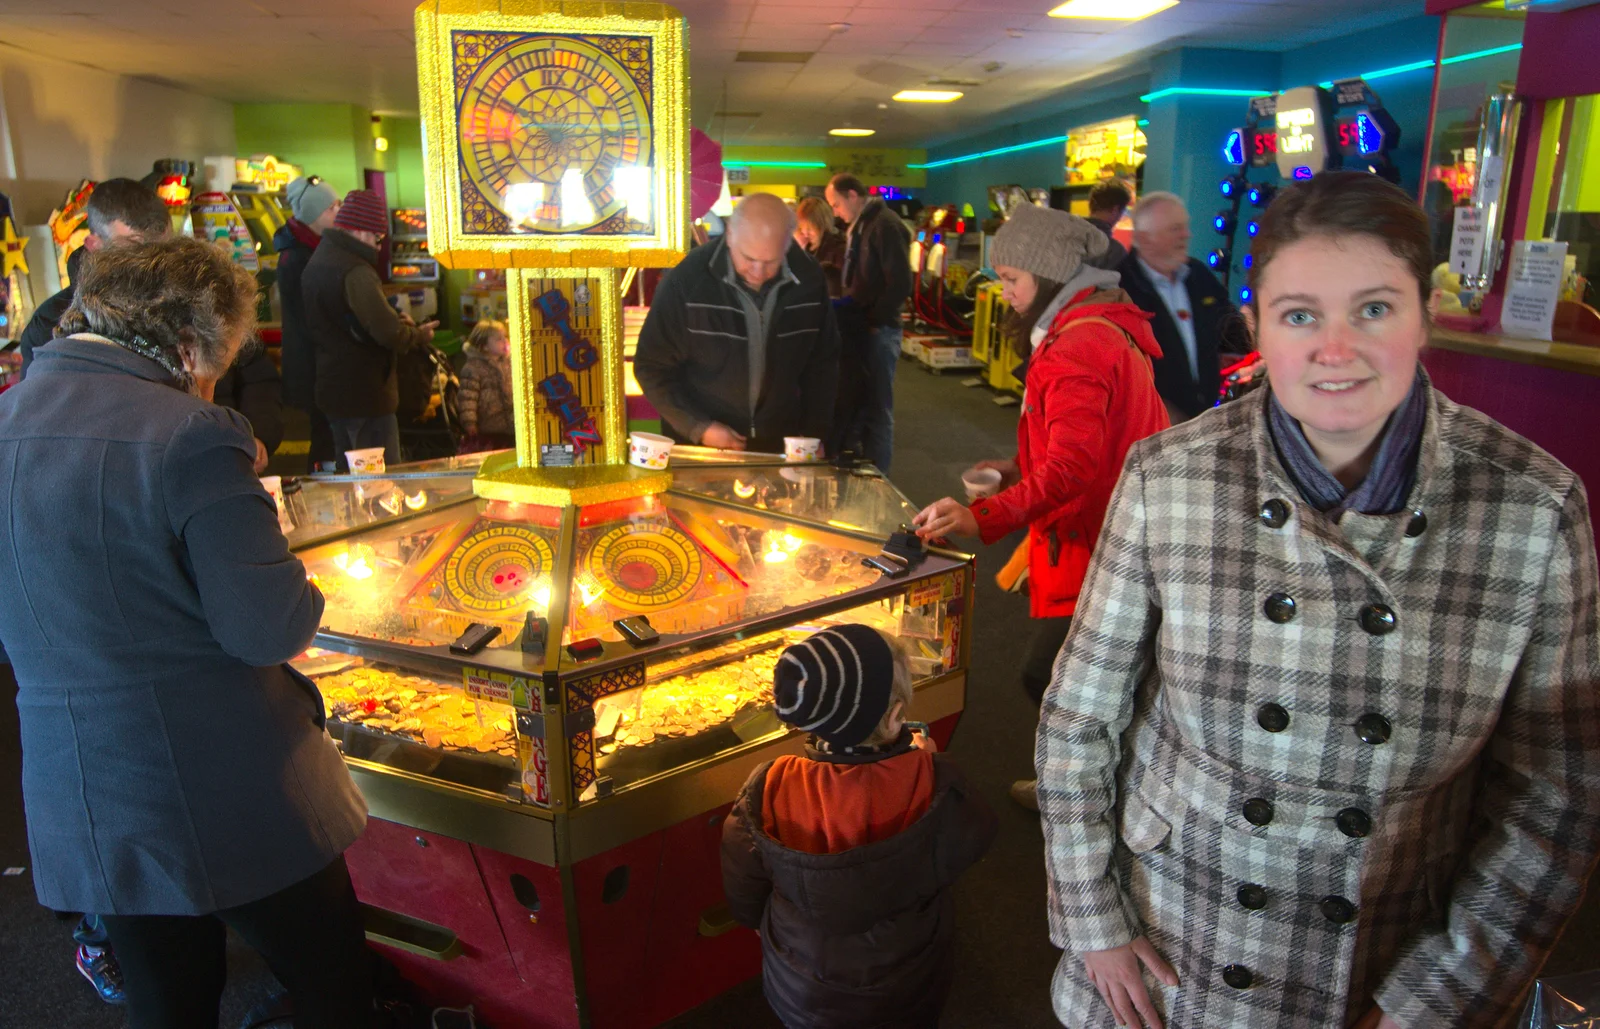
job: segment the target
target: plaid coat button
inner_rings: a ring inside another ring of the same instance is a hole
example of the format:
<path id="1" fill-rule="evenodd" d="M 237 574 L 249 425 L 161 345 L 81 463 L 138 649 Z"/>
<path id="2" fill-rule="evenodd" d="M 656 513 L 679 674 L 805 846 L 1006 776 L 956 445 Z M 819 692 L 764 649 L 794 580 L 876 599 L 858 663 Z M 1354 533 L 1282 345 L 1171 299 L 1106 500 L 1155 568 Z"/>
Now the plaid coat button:
<path id="1" fill-rule="evenodd" d="M 1391 723 L 1382 715 L 1369 712 L 1359 717 L 1355 723 L 1355 727 L 1358 737 L 1361 741 L 1370 745 L 1380 745 L 1386 743 L 1390 738 L 1392 731 Z"/>
<path id="2" fill-rule="evenodd" d="M 1260 798 L 1254 798 L 1245 802 L 1243 806 L 1243 815 L 1247 821 L 1256 826 L 1265 826 L 1272 821 L 1274 813 L 1272 804 L 1267 800 Z"/>
<path id="3" fill-rule="evenodd" d="M 1267 892 L 1263 886 L 1252 883 L 1245 883 L 1238 888 L 1236 895 L 1239 904 L 1249 910 L 1262 910 L 1267 904 Z"/>
<path id="4" fill-rule="evenodd" d="M 1285 593 L 1275 593 L 1267 597 L 1263 607 L 1264 613 L 1269 620 L 1278 624 L 1283 624 L 1292 620 L 1296 613 L 1296 604 L 1293 598 Z"/>
<path id="5" fill-rule="evenodd" d="M 1267 501 L 1260 509 L 1259 518 L 1267 527 L 1275 529 L 1280 528 L 1288 522 L 1291 510 L 1288 504 L 1283 500 L 1275 498 Z"/>
<path id="6" fill-rule="evenodd" d="M 1339 925 L 1347 924 L 1355 919 L 1355 906 L 1348 900 L 1339 896 L 1331 895 L 1322 899 L 1319 903 L 1319 909 L 1326 920 L 1331 923 Z"/>
<path id="7" fill-rule="evenodd" d="M 1405 531 L 1406 537 L 1414 538 L 1423 534 L 1427 530 L 1428 520 L 1425 514 L 1420 510 L 1414 512 Z"/>
<path id="8" fill-rule="evenodd" d="M 1253 974 L 1247 967 L 1237 964 L 1229 964 L 1223 969 L 1222 978 L 1227 985 L 1235 989 L 1242 990 L 1250 988 L 1253 983 Z"/>
<path id="9" fill-rule="evenodd" d="M 1381 604 L 1369 604 L 1361 609 L 1358 616 L 1358 621 L 1363 630 L 1374 636 L 1382 636 L 1391 633 L 1397 626 L 1397 619 L 1391 608 Z"/>
<path id="10" fill-rule="evenodd" d="M 1289 715 L 1285 708 L 1278 704 L 1269 702 L 1259 706 L 1257 710 L 1257 722 L 1265 730 L 1272 733 L 1282 732 L 1289 726 Z"/>
<path id="11" fill-rule="evenodd" d="M 1364 838 L 1370 834 L 1372 826 L 1370 815 L 1360 809 L 1352 807 L 1340 810 L 1335 817 L 1335 823 L 1340 832 L 1351 838 Z"/>

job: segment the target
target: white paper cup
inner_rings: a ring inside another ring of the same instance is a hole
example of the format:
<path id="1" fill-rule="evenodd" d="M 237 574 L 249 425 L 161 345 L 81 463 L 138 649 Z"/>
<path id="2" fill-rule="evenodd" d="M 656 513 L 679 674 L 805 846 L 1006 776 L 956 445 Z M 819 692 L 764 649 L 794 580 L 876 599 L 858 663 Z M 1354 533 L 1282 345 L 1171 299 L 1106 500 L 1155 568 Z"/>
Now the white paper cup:
<path id="1" fill-rule="evenodd" d="M 276 507 L 280 528 L 286 535 L 294 531 L 295 526 L 289 515 L 282 488 L 280 475 L 265 476 L 260 479 L 261 483 L 272 498 Z"/>
<path id="2" fill-rule="evenodd" d="M 634 432 L 629 434 L 629 464 L 639 467 L 654 470 L 662 470 L 667 468 L 674 441 L 663 435 L 645 432 Z"/>
<path id="3" fill-rule="evenodd" d="M 385 454 L 385 448 L 380 447 L 350 450 L 345 452 L 349 469 L 352 474 L 381 474 L 386 471 Z"/>
<path id="4" fill-rule="evenodd" d="M 799 463 L 808 462 L 815 462 L 820 459 L 822 446 L 820 439 L 807 437 L 784 437 L 786 461 Z"/>
<path id="5" fill-rule="evenodd" d="M 1002 479 L 1000 471 L 993 469 L 973 469 L 963 473 L 962 480 L 969 502 L 995 495 L 999 490 Z"/>

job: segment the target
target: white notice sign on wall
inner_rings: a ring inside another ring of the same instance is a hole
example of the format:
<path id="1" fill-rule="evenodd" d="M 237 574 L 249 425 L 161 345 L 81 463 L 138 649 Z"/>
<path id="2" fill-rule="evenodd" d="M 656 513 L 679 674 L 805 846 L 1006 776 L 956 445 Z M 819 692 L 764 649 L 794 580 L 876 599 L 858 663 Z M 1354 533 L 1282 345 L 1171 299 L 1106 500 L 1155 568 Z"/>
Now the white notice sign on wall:
<path id="1" fill-rule="evenodd" d="M 1519 241 L 1514 245 L 1501 320 L 1501 329 L 1506 335 L 1550 341 L 1555 311 L 1565 273 L 1565 263 L 1568 246 L 1566 242 L 1541 242 Z"/>
<path id="2" fill-rule="evenodd" d="M 1459 275 L 1475 275 L 1479 273 L 1485 246 L 1485 213 L 1481 208 L 1463 207 L 1454 210 L 1454 227 L 1450 255 L 1450 271 Z"/>

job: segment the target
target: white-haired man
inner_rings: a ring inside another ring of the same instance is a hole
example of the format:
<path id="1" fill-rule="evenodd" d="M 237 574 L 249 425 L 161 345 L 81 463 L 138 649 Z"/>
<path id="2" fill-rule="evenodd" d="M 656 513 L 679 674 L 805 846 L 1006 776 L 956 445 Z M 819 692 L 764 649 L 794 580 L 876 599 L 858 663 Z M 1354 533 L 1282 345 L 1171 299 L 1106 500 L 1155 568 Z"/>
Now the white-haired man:
<path id="1" fill-rule="evenodd" d="M 766 194 L 751 194 L 737 205 L 723 238 L 696 248 L 662 280 L 641 332 L 633 368 L 646 398 L 662 416 L 664 429 L 677 440 L 722 449 L 777 453 L 784 451 L 784 436 L 829 438 L 839 375 L 839 338 L 823 272 L 793 240 L 796 216 L 779 198 Z"/>
<path id="2" fill-rule="evenodd" d="M 1137 305 L 1153 315 L 1152 327 L 1164 356 L 1154 363 L 1155 383 L 1174 424 L 1193 417 L 1216 404 L 1220 385 L 1220 353 L 1249 351 L 1243 323 L 1219 281 L 1204 263 L 1189 256 L 1190 215 L 1182 200 L 1173 193 L 1155 192 L 1140 196 L 1133 213 L 1135 247 L 1118 266 L 1123 288 Z"/>

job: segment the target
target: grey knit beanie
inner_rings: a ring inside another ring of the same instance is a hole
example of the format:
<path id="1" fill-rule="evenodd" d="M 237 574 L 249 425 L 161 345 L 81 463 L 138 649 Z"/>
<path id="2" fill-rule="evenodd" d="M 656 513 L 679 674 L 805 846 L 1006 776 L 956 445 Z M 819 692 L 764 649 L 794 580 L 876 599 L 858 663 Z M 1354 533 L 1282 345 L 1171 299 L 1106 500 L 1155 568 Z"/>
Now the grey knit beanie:
<path id="1" fill-rule="evenodd" d="M 990 266 L 1009 266 L 1057 283 L 1065 283 L 1071 280 L 1085 262 L 1101 256 L 1109 245 L 1103 232 L 1083 218 L 1058 209 L 1038 207 L 1030 203 L 1017 206 L 997 233 L 990 249 Z"/>
<path id="2" fill-rule="evenodd" d="M 294 218 L 304 224 L 309 225 L 337 201 L 338 197 L 332 188 L 322 181 L 314 183 L 307 178 L 301 177 L 289 183 L 285 190 L 285 195 L 289 202 Z"/>

